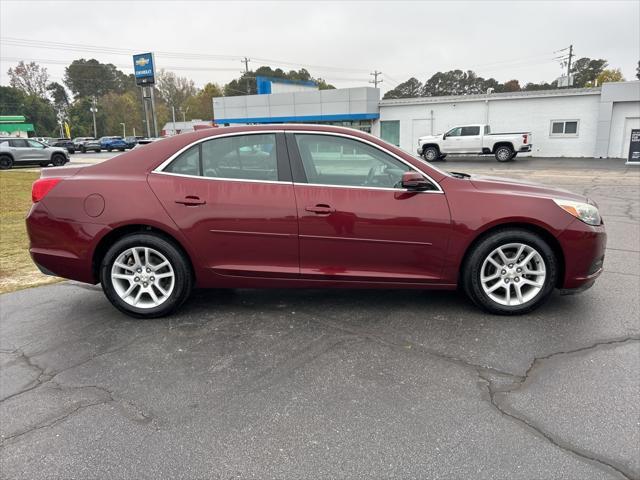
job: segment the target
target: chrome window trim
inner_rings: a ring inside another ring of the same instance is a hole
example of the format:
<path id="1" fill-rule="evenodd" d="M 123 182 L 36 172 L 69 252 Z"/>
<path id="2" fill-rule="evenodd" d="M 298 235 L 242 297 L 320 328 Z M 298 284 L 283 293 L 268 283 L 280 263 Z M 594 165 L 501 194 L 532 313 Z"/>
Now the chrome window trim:
<path id="1" fill-rule="evenodd" d="M 432 178 L 426 173 L 392 152 L 368 140 L 355 136 L 339 132 L 331 132 L 307 130 L 287 130 L 270 129 L 270 130 L 242 132 L 237 132 L 215 135 L 199 139 L 185 146 L 176 152 L 149 173 L 190 178 L 196 178 L 210 180 L 279 184 L 291 184 L 301 186 L 312 186 L 336 188 L 348 188 L 402 192 L 444 194 L 442 187 Z M 171 162 L 181 154 L 190 148 L 206 141 L 227 137 L 253 135 L 268 134 L 277 134 L 280 133 L 286 133 L 337 136 L 361 142 L 371 146 L 396 159 L 407 166 L 412 170 L 421 174 L 427 178 L 438 190 L 414 190 L 384 187 L 336 185 L 296 182 L 242 179 L 219 177 L 208 177 L 197 175 L 189 175 L 163 171 Z"/>
<path id="2" fill-rule="evenodd" d="M 204 142 L 215 139 L 236 136 L 240 136 L 262 134 L 273 134 L 282 133 L 282 130 L 266 130 L 264 131 L 238 132 L 215 135 L 199 139 L 187 145 L 176 152 L 154 169 L 153 168 L 152 173 L 163 173 L 166 175 L 176 175 L 192 177 L 207 178 L 214 178 L 212 177 L 207 177 L 196 175 L 175 174 L 170 172 L 163 172 L 164 169 L 176 158 L 181 154 L 192 147 Z M 280 182 L 283 183 L 291 183 L 289 182 Z"/>

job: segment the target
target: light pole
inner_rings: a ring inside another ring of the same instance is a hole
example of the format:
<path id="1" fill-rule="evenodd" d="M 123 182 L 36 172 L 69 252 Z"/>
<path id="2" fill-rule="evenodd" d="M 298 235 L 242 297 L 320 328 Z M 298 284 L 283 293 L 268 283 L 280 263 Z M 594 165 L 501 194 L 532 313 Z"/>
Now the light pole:
<path id="1" fill-rule="evenodd" d="M 93 120 L 94 134 L 94 138 L 98 138 L 97 137 L 96 114 L 98 110 L 97 111 L 96 104 L 96 97 L 94 96 L 92 100 L 92 107 L 91 105 L 90 110 L 92 113 Z"/>
<path id="2" fill-rule="evenodd" d="M 126 124 L 122 122 L 119 124 L 122 125 L 123 129 L 123 138 L 126 137 Z"/>

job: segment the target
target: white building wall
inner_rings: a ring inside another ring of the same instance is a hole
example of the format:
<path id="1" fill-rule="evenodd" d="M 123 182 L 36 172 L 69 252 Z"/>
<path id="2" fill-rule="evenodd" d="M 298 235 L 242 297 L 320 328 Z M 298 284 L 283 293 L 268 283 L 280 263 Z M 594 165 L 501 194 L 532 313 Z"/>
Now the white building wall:
<path id="1" fill-rule="evenodd" d="M 528 131 L 533 133 L 533 156 L 568 156 L 577 157 L 593 155 L 595 144 L 599 103 L 599 96 L 596 91 L 594 94 L 529 98 L 516 97 L 512 98 L 481 99 L 474 101 L 465 100 L 442 103 L 428 103 L 413 105 L 386 105 L 381 102 L 380 121 L 393 120 L 400 120 L 400 147 L 413 153 L 416 149 L 418 137 L 422 135 L 443 133 L 450 128 L 457 125 L 480 123 L 490 123 L 493 133 Z M 550 137 L 551 120 L 579 120 L 579 131 L 577 137 Z"/>

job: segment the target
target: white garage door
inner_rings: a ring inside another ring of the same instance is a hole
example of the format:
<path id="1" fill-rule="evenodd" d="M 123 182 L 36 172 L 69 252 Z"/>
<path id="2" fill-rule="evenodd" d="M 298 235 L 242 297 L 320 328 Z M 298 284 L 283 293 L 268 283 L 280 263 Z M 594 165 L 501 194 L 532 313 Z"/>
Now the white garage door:
<path id="1" fill-rule="evenodd" d="M 631 132 L 632 129 L 640 129 L 640 117 L 634 118 L 625 118 L 625 128 L 623 140 L 622 151 L 622 158 L 628 158 L 629 152 Z"/>

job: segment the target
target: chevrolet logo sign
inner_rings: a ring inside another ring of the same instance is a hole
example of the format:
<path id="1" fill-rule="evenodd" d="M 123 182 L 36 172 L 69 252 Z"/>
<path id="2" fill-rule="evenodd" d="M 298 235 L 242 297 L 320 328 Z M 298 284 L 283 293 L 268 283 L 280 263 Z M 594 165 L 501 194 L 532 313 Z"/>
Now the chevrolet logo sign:
<path id="1" fill-rule="evenodd" d="M 150 63 L 150 61 L 148 58 L 142 57 L 135 61 L 135 64 L 140 67 L 143 67 Z"/>

